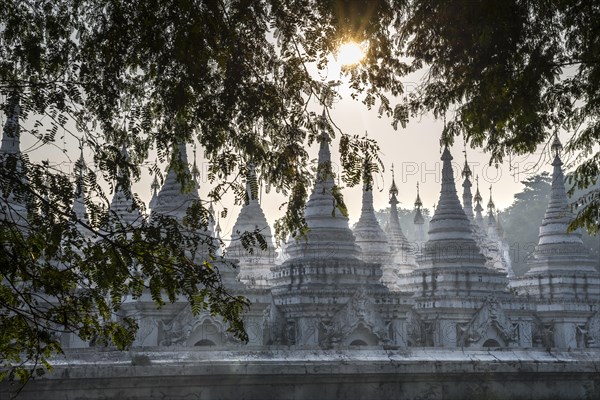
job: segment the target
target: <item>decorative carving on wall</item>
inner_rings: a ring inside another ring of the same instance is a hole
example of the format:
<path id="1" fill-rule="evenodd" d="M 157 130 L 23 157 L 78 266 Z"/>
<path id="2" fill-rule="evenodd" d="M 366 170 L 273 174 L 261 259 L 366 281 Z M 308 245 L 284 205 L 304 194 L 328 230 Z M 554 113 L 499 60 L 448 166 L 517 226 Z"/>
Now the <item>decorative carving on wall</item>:
<path id="1" fill-rule="evenodd" d="M 555 347 L 554 340 L 554 320 L 548 322 L 544 322 L 538 317 L 534 315 L 533 320 L 533 341 L 534 347 L 543 347 L 549 349 Z"/>
<path id="2" fill-rule="evenodd" d="M 584 335 L 585 343 L 586 347 L 600 347 L 600 312 L 597 312 L 591 316 L 588 320 L 586 326 L 586 331 Z"/>
<path id="3" fill-rule="evenodd" d="M 267 345 L 285 345 L 289 343 L 286 337 L 285 327 L 286 323 L 284 318 L 278 308 L 271 302 L 263 311 L 263 319 L 262 323 L 263 329 L 263 343 Z"/>
<path id="4" fill-rule="evenodd" d="M 282 337 L 283 344 L 290 345 L 295 345 L 296 343 L 296 334 L 297 332 L 296 321 L 292 320 L 287 320 L 283 328 L 283 339 Z"/>
<path id="5" fill-rule="evenodd" d="M 410 347 L 430 347 L 434 345 L 433 340 L 433 335 L 435 327 L 434 321 L 424 321 L 418 313 L 414 309 L 410 309 L 407 314 L 406 324 L 407 344 Z"/>
<path id="6" fill-rule="evenodd" d="M 141 318 L 136 321 L 138 325 L 138 329 L 136 337 L 136 342 L 142 344 L 140 343 L 144 343 L 151 333 L 156 329 L 158 325 L 155 319 L 145 317 L 147 318 Z"/>
<path id="7" fill-rule="evenodd" d="M 336 326 L 335 324 L 339 321 L 325 320 L 321 320 L 319 324 L 319 345 L 322 347 L 328 347 L 337 345 L 341 343 L 343 336 L 339 324 Z"/>
<path id="8" fill-rule="evenodd" d="M 420 316 L 414 309 L 410 309 L 407 314 L 406 324 L 407 342 L 408 347 L 418 347 L 422 346 L 424 341 L 423 328 L 423 324 Z"/>
<path id="9" fill-rule="evenodd" d="M 236 344 L 240 341 L 237 339 L 225 329 L 222 322 L 214 318 L 207 312 L 201 313 L 195 316 L 193 315 L 189 306 L 185 306 L 172 320 L 166 323 L 163 321 L 159 321 L 159 345 L 164 346 L 193 346 L 197 341 L 206 339 L 215 344 Z"/>
<path id="10" fill-rule="evenodd" d="M 332 347 L 344 342 L 360 325 L 364 326 L 368 331 L 376 337 L 380 345 L 389 342 L 389 335 L 387 325 L 375 309 L 364 288 L 359 288 L 344 307 L 330 320 L 324 320 L 319 323 L 319 345 L 322 347 Z"/>
<path id="11" fill-rule="evenodd" d="M 468 323 L 464 324 L 458 324 L 458 345 L 468 347 L 468 346 L 481 345 L 489 339 L 488 334 L 489 328 L 493 328 L 497 334 L 497 338 L 505 342 L 498 344 L 507 346 L 509 343 L 518 341 L 518 324 L 512 323 L 505 313 L 500 302 L 494 296 L 489 296 L 482 306 Z"/>
<path id="12" fill-rule="evenodd" d="M 163 330 L 163 335 L 162 339 L 158 345 L 164 346 L 186 345 L 187 341 L 190 336 L 191 332 L 191 328 L 187 326 L 187 328 L 179 330 L 171 330 L 167 329 Z"/>
<path id="13" fill-rule="evenodd" d="M 159 325 L 161 336 L 159 343 L 159 345 L 164 346 L 185 345 L 192 331 L 192 322 L 193 316 L 189 306 L 185 306 L 181 310 L 172 320 L 167 323 L 160 321 Z"/>

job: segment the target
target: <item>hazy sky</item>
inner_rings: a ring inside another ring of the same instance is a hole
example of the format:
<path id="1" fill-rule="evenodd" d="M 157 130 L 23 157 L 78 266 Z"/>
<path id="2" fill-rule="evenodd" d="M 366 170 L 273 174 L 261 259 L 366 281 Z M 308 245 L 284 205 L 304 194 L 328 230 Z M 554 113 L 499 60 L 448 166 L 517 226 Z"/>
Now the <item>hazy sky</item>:
<path id="1" fill-rule="evenodd" d="M 420 182 L 420 191 L 424 206 L 430 209 L 439 200 L 441 168 L 439 139 L 443 123 L 427 116 L 410 122 L 407 127 L 393 130 L 389 119 L 378 117 L 376 110 L 367 110 L 362 103 L 350 99 L 348 88 L 342 83 L 338 90 L 343 99 L 335 103 L 330 114 L 335 123 L 346 133 L 364 135 L 366 130 L 369 136 L 377 140 L 381 149 L 381 157 L 386 169 L 383 176 L 376 176 L 374 199 L 375 210 L 388 207 L 388 190 L 391 183 L 391 165 L 394 164 L 396 182 L 400 191 L 399 195 L 400 207 L 412 209 L 416 194 L 416 183 Z M 512 203 L 514 194 L 522 189 L 520 182 L 530 175 L 549 169 L 549 156 L 541 150 L 536 154 L 512 160 L 510 166 L 507 162 L 497 167 L 488 165 L 489 157 L 481 151 L 468 148 L 467 153 L 473 175 L 478 175 L 481 193 L 484 199 L 484 208 L 489 198 L 489 186 L 493 184 L 493 198 L 497 208 L 504 209 Z M 70 171 L 79 155 L 78 143 L 65 132 L 58 131 L 56 147 L 42 146 L 29 135 L 23 134 L 21 148 L 35 161 L 49 159 L 52 165 L 58 165 L 63 171 Z M 262 205 L 270 225 L 284 213 L 278 208 L 285 199 L 273 191 L 268 195 L 263 192 Z M 349 209 L 351 224 L 357 221 L 360 216 L 361 187 L 344 188 L 343 193 Z M 240 208 L 234 205 L 232 197 L 225 197 L 221 204 L 214 205 L 218 212 L 224 207 L 229 208 L 229 215 L 220 222 L 225 236 L 229 235 Z M 464 161 L 462 141 L 458 138 L 458 143 L 451 150 L 454 160 L 459 198 L 462 191 L 460 174 Z M 151 195 L 149 175 L 145 175 L 140 182 L 135 183 L 133 188 L 147 204 Z M 203 175 L 200 194 L 204 200 L 211 187 Z M 339 134 L 332 143 L 332 161 L 339 160 L 337 148 L 339 141 Z M 339 70 L 328 76 L 320 76 L 324 80 L 339 77 Z M 311 108 L 318 113 L 323 109 L 315 100 Z M 88 150 L 83 151 L 89 165 L 93 154 Z M 316 158 L 317 146 L 316 142 L 310 152 Z M 198 149 L 198 162 L 202 165 L 202 150 Z M 404 83 L 408 89 L 415 84 L 408 80 Z M 192 152 L 189 146 L 188 155 L 192 163 Z M 2 116 L 3 124 L 7 117 Z M 64 143 L 61 137 L 64 133 Z"/>
<path id="2" fill-rule="evenodd" d="M 376 110 L 369 111 L 362 103 L 348 99 L 336 103 L 330 113 L 331 117 L 339 127 L 347 133 L 363 135 L 367 131 L 369 136 L 377 140 L 381 149 L 381 157 L 386 169 L 382 176 L 376 176 L 374 196 L 374 205 L 376 210 L 388 207 L 388 190 L 391 183 L 391 165 L 394 164 L 395 178 L 399 191 L 400 207 L 412 209 L 416 195 L 416 182 L 420 183 L 420 191 L 424 206 L 430 209 L 438 202 L 441 185 L 441 148 L 438 141 L 444 123 L 428 117 L 413 121 L 404 129 L 393 130 L 390 119 L 378 118 Z M 507 162 L 497 167 L 488 165 L 490 157 L 479 150 L 467 149 L 469 163 L 474 175 L 478 175 L 480 190 L 486 207 L 489 197 L 489 186 L 493 185 L 493 198 L 497 208 L 504 209 L 513 203 L 513 194 L 521 190 L 523 186 L 520 182 L 530 175 L 546 170 L 550 171 L 550 158 L 542 152 L 513 160 L 511 168 Z M 262 192 L 261 203 L 270 224 L 283 215 L 279 208 L 285 199 L 273 191 L 268 194 Z M 349 209 L 350 224 L 355 223 L 360 216 L 361 200 L 361 186 L 345 188 L 343 194 Z M 464 157 L 462 140 L 452 148 L 455 178 L 460 199 L 462 192 L 462 179 L 460 175 L 464 162 Z M 233 198 L 225 199 L 221 205 L 216 205 L 217 210 L 227 206 L 229 213 L 226 219 L 221 220 L 221 226 L 225 235 L 229 235 L 241 206 L 233 206 Z M 143 199 L 150 199 L 149 182 L 135 185 Z M 332 162 L 339 160 L 339 134 L 332 143 Z M 204 178 L 201 187 L 201 195 L 205 198 L 211 186 Z M 316 159 L 318 143 L 314 143 L 310 151 L 312 157 Z M 313 111 L 321 113 L 321 106 L 315 102 Z M 473 193 L 475 193 L 475 182 L 473 181 Z"/>
<path id="3" fill-rule="evenodd" d="M 392 178 L 390 168 L 394 165 L 395 179 L 399 189 L 400 207 L 412 208 L 416 195 L 416 183 L 419 182 L 421 197 L 425 207 L 430 208 L 438 201 L 441 182 L 441 150 L 439 139 L 444 123 L 427 117 L 411 121 L 405 129 L 400 128 L 396 131 L 391 127 L 390 120 L 383 118 L 378 118 L 376 110 L 369 111 L 359 101 L 345 100 L 336 104 L 331 112 L 332 118 L 340 128 L 351 134 L 363 134 L 368 131 L 369 136 L 377 140 L 381 149 L 381 157 L 386 169 L 383 175 L 376 178 L 374 201 L 375 209 L 388 207 L 388 191 Z M 489 186 L 493 185 L 493 198 L 497 207 L 504 209 L 512 203 L 514 193 L 522 189 L 520 182 L 528 176 L 549 169 L 549 158 L 541 152 L 537 154 L 513 160 L 510 168 L 508 161 L 497 167 L 489 165 L 489 156 L 478 150 L 468 148 L 467 152 L 469 164 L 474 175 L 478 175 L 480 190 L 486 206 L 489 198 Z M 351 222 L 355 222 L 360 215 L 361 187 L 345 188 L 343 193 L 349 208 Z M 460 175 L 464 162 L 463 144 L 459 137 L 459 142 L 451 150 L 453 157 L 454 171 L 459 197 L 462 192 L 462 179 Z M 334 160 L 338 157 L 337 146 L 339 141 L 337 137 L 333 144 L 332 153 Z M 542 165 L 542 170 L 535 164 Z"/>

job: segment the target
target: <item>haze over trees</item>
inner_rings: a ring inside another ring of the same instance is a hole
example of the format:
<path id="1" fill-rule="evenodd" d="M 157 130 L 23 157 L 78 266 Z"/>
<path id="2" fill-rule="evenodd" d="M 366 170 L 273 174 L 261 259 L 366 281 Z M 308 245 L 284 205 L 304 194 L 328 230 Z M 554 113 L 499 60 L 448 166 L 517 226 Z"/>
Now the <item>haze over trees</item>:
<path id="1" fill-rule="evenodd" d="M 588 1 L 482 1 L 368 0 L 310 1 L 84 0 L 20 1 L 0 1 L 0 94 L 5 115 L 19 118 L 22 124 L 5 129 L 4 136 L 33 135 L 43 146 L 55 146 L 63 130 L 95 153 L 93 161 L 103 179 L 120 187 L 141 211 L 145 205 L 127 188 L 144 173 L 139 166 L 153 148 L 162 162 L 169 156 L 183 186 L 191 190 L 193 181 L 185 172 L 176 145 L 197 141 L 210 161 L 209 175 L 216 185 L 210 196 L 218 200 L 226 189 L 244 195 L 239 177 L 251 159 L 265 183 L 288 197 L 285 216 L 275 225 L 279 237 L 304 230 L 302 210 L 310 184 L 307 148 L 317 137 L 318 119 L 306 106 L 314 97 L 329 105 L 334 95 L 329 84 L 312 77 L 306 67 L 310 63 L 326 69 L 327 57 L 346 41 L 365 43 L 367 51 L 362 62 L 345 69 L 355 98 L 402 128 L 410 118 L 428 112 L 447 121 L 439 141 L 449 145 L 457 138 L 488 152 L 493 163 L 533 151 L 559 129 L 571 134 L 565 150 L 577 153 L 573 178 L 578 188 L 590 185 L 598 176 L 600 41 L 600 4 Z M 87 222 L 73 216 L 70 210 L 80 192 L 71 186 L 74 177 L 24 156 L 5 158 L 0 167 L 0 185 L 5 213 L 15 204 L 22 205 L 28 219 L 1 218 L 0 239 L 4 250 L 0 254 L 0 366 L 26 380 L 29 372 L 19 367 L 24 361 L 43 361 L 61 348 L 54 332 L 64 330 L 125 348 L 132 341 L 135 322 L 111 318 L 125 295 L 138 296 L 147 287 L 158 303 L 186 295 L 195 310 L 209 308 L 229 322 L 233 333 L 243 340 L 245 334 L 240 316 L 246 301 L 226 294 L 210 258 L 197 260 L 190 256 L 189 247 L 199 246 L 207 238 L 193 234 L 207 225 L 206 205 L 200 202 L 191 208 L 183 224 L 168 218 L 133 226 L 110 220 L 109 201 L 94 172 L 80 165 L 79 172 L 86 185 Z M 378 163 L 376 142 L 333 130 L 339 138 L 344 184 L 358 184 L 365 155 Z M 576 225 L 597 229 L 598 192 L 592 191 L 580 203 Z M 403 91 L 402 78 L 417 71 L 425 72 L 423 82 L 409 94 Z M 161 174 L 155 165 L 150 172 Z"/>
<path id="2" fill-rule="evenodd" d="M 539 226 L 542 220 L 548 205 L 548 200 L 551 188 L 551 176 L 547 173 L 543 173 L 529 177 L 522 182 L 525 186 L 522 192 L 515 194 L 513 204 L 500 214 L 500 218 L 503 224 L 506 239 L 510 247 L 510 254 L 513 270 L 516 275 L 522 275 L 527 269 L 527 261 L 535 249 L 538 242 Z"/>
<path id="3" fill-rule="evenodd" d="M 414 219 L 415 215 L 415 211 L 410 209 L 399 207 L 398 210 L 398 216 L 403 232 L 409 240 L 415 237 Z M 376 216 L 381 227 L 384 229 L 389 219 L 389 213 L 390 209 L 388 206 L 387 208 L 376 211 Z M 423 208 L 422 211 L 425 221 L 425 227 L 427 227 L 432 215 L 428 208 Z M 427 230 L 425 228 L 425 233 Z"/>
<path id="4" fill-rule="evenodd" d="M 513 203 L 499 214 L 505 233 L 505 239 L 510 248 L 509 252 L 511 259 L 513 271 L 518 275 L 523 275 L 527 270 L 527 262 L 538 243 L 539 227 L 547 208 L 551 190 L 552 179 L 549 173 L 542 173 L 528 177 L 523 181 L 524 187 L 522 191 L 515 194 Z M 592 257 L 598 258 L 598 237 L 590 236 L 585 230 L 581 235 L 585 247 L 590 250 Z"/>

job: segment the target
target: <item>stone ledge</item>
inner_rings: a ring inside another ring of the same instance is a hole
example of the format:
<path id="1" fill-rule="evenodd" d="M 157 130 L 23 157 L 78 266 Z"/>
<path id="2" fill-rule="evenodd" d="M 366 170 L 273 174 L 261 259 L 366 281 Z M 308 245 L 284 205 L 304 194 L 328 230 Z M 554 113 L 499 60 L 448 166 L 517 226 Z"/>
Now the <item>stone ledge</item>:
<path id="1" fill-rule="evenodd" d="M 436 349 L 413 349 L 383 350 L 379 348 L 366 349 L 322 350 L 272 348 L 268 350 L 204 350 L 185 348 L 146 348 L 127 352 L 91 349 L 71 351 L 53 361 L 55 368 L 52 373 L 29 384 L 18 398 L 70 399 L 137 398 L 226 398 L 247 399 L 280 398 L 298 399 L 309 398 L 398 398 L 401 393 L 403 399 L 472 398 L 583 398 L 596 399 L 600 397 L 600 351 L 549 352 L 530 350 L 501 350 L 497 351 Z M 10 389 L 4 383 L 0 388 L 0 398 Z"/>

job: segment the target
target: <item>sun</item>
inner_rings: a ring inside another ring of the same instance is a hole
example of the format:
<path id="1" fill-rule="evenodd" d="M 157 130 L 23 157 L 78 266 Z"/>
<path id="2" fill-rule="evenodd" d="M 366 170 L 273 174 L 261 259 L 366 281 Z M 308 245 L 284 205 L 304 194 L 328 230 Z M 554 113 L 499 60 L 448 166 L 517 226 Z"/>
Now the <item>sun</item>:
<path id="1" fill-rule="evenodd" d="M 341 66 L 348 66 L 356 64 L 360 62 L 364 58 L 365 54 L 363 47 L 359 44 L 355 42 L 348 42 L 341 45 L 338 50 L 337 55 L 337 60 Z"/>

